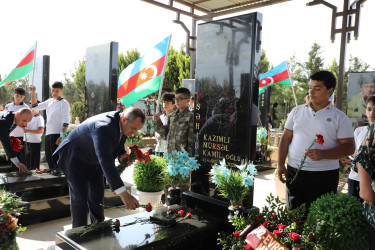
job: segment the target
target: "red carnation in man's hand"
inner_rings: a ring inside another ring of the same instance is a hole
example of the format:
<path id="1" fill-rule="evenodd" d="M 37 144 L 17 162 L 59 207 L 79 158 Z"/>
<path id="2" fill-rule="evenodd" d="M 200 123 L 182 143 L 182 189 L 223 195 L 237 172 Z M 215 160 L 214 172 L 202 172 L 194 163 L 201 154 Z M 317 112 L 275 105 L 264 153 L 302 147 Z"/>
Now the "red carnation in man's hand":
<path id="1" fill-rule="evenodd" d="M 320 134 L 316 134 L 318 144 L 321 144 L 321 146 L 324 142 L 323 136 Z"/>
<path id="2" fill-rule="evenodd" d="M 150 212 L 152 211 L 152 207 L 151 203 L 148 203 L 148 207 L 147 205 L 146 210 L 148 212 Z"/>

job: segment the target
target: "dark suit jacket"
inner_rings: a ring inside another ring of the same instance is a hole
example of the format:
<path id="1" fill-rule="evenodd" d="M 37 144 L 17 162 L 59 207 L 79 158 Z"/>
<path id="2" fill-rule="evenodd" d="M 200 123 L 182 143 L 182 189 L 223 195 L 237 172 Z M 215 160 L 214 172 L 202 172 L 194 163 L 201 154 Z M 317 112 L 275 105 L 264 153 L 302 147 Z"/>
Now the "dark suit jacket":
<path id="1" fill-rule="evenodd" d="M 0 139 L 4 149 L 9 159 L 16 157 L 17 157 L 16 152 L 13 151 L 13 147 L 10 140 L 9 135 L 11 131 L 12 124 L 14 123 L 14 113 L 11 111 L 0 111 Z"/>
<path id="2" fill-rule="evenodd" d="M 125 153 L 124 145 L 126 137 L 120 130 L 120 112 L 114 111 L 97 115 L 89 118 L 72 131 L 63 141 L 59 146 L 54 153 L 59 155 L 58 166 L 65 174 L 69 181 L 73 182 L 75 181 L 80 182 L 88 179 L 91 174 L 97 174 L 102 172 L 94 171 L 101 167 L 101 168 L 113 192 L 124 185 L 117 171 L 114 161 L 116 157 Z"/>

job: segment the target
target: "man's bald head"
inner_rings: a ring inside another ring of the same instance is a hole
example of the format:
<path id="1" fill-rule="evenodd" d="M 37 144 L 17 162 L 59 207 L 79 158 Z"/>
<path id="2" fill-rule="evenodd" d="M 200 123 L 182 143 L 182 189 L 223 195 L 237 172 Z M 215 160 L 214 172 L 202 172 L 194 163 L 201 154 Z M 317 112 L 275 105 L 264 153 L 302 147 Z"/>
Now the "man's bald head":
<path id="1" fill-rule="evenodd" d="M 16 125 L 22 127 L 26 127 L 27 123 L 30 122 L 33 116 L 33 115 L 32 111 L 28 108 L 23 108 L 21 109 L 15 113 L 15 118 L 14 118 Z"/>

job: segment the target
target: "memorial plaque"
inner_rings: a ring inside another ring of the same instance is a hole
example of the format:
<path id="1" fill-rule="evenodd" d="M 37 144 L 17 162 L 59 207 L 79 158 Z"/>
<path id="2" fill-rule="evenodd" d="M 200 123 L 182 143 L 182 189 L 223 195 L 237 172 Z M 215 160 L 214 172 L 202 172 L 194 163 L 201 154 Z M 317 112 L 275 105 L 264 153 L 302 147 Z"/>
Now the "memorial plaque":
<path id="1" fill-rule="evenodd" d="M 86 116 L 89 117 L 105 112 L 116 110 L 117 98 L 118 65 L 118 42 L 111 42 L 111 43 L 90 47 L 86 51 L 86 80 L 85 84 L 86 106 Z"/>
<path id="2" fill-rule="evenodd" d="M 244 160 L 250 160 L 255 152 L 258 96 L 258 79 L 261 49 L 260 44 L 260 39 L 262 16 L 259 12 L 205 23 L 198 26 L 196 74 L 197 91 L 195 113 L 195 152 L 199 155 L 200 169 L 192 174 L 191 183 L 192 191 L 206 195 L 217 197 L 212 188 L 210 193 L 208 174 L 213 164 L 223 159 L 231 166 L 239 165 Z"/>

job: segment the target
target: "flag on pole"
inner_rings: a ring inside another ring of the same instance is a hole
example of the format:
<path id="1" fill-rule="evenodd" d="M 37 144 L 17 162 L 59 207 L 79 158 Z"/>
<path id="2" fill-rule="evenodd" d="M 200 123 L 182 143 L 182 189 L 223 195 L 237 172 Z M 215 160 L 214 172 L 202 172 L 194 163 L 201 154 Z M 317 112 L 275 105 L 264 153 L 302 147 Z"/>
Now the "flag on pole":
<path id="1" fill-rule="evenodd" d="M 329 100 L 333 105 L 334 103 L 334 94 L 333 92 L 329 99 Z"/>
<path id="2" fill-rule="evenodd" d="M 148 52 L 130 65 L 121 72 L 118 83 L 118 97 L 124 105 L 126 107 L 127 107 L 144 97 L 159 90 L 160 89 L 165 67 L 167 57 L 169 48 L 170 36 L 169 36 L 156 45 Z"/>
<path id="3" fill-rule="evenodd" d="M 9 73 L 5 79 L 0 82 L 0 87 L 4 85 L 9 85 L 11 81 L 13 81 L 19 79 L 23 77 L 32 71 L 33 71 L 34 64 L 33 64 L 35 56 L 35 45 L 33 45 L 20 62 L 16 67 L 15 69 L 14 69 Z"/>
<path id="4" fill-rule="evenodd" d="M 291 82 L 288 70 L 287 63 L 284 61 L 279 65 L 266 73 L 262 74 L 259 75 L 259 95 L 262 94 L 267 87 L 277 84 L 286 85 L 291 85 Z"/>

